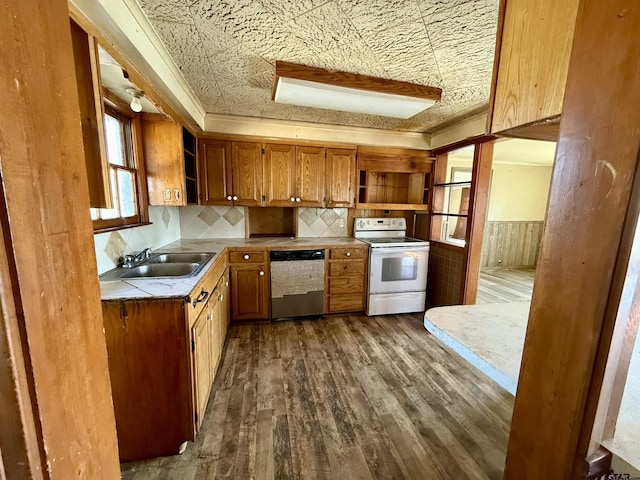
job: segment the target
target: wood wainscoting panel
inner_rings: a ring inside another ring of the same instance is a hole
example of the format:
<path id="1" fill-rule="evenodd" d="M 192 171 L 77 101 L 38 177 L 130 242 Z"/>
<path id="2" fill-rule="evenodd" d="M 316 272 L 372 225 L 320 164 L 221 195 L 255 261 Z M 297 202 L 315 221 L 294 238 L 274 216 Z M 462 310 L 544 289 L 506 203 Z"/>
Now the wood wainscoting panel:
<path id="1" fill-rule="evenodd" d="M 509 268 L 535 268 L 537 261 L 544 225 L 543 221 L 520 222 L 496 221 L 494 222 L 487 222 L 483 239 L 481 262 L 481 268 L 492 268 L 496 267 Z"/>

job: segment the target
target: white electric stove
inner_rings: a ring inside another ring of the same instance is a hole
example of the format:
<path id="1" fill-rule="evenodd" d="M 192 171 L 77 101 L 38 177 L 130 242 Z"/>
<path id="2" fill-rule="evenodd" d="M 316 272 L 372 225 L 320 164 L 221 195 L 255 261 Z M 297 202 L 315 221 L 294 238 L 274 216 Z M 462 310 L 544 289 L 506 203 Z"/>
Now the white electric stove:
<path id="1" fill-rule="evenodd" d="M 406 218 L 356 218 L 354 224 L 354 237 L 371 245 L 369 261 L 369 275 L 367 305 L 366 315 L 377 315 L 425 311 L 429 246 L 429 241 L 406 237 Z"/>

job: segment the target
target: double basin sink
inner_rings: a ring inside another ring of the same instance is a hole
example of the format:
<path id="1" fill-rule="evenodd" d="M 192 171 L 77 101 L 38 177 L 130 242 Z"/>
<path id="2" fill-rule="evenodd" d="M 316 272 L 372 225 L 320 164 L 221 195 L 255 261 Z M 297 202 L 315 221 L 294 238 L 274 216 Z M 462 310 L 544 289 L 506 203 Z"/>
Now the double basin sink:
<path id="1" fill-rule="evenodd" d="M 141 278 L 156 278 L 160 277 L 179 278 L 192 277 L 198 274 L 207 263 L 215 256 L 215 252 L 208 253 L 165 253 L 151 254 L 149 258 L 140 264 L 130 268 L 117 267 L 99 276 L 100 280 L 111 280 Z"/>

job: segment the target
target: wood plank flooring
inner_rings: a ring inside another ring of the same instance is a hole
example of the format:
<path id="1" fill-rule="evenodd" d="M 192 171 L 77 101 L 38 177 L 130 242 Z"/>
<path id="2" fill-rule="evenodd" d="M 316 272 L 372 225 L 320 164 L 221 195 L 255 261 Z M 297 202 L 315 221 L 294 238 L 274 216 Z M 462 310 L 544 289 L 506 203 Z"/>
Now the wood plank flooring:
<path id="1" fill-rule="evenodd" d="M 513 406 L 512 396 L 441 344 L 423 328 L 421 315 L 395 315 L 376 317 L 360 315 L 333 315 L 317 320 L 301 320 L 249 325 L 232 325 L 228 333 L 222 364 L 217 374 L 201 432 L 183 455 L 122 465 L 124 480 L 237 478 L 276 479 L 501 479 Z"/>
<path id="2" fill-rule="evenodd" d="M 478 304 L 515 302 L 530 301 L 532 293 L 535 274 L 535 269 L 488 269 L 480 272 L 477 297 L 476 302 Z"/>

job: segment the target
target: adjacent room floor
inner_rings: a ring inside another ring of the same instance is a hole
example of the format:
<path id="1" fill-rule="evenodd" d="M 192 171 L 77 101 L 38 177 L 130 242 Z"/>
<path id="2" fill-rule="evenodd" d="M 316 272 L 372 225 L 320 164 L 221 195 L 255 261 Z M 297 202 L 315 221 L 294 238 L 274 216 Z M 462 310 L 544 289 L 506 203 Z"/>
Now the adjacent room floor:
<path id="1" fill-rule="evenodd" d="M 502 303 L 530 301 L 532 293 L 535 274 L 535 269 L 487 269 L 480 272 L 477 297 L 476 304 Z"/>
<path id="2" fill-rule="evenodd" d="M 496 479 L 502 478 L 513 403 L 512 396 L 456 354 L 446 348 L 424 329 L 422 314 L 369 317 L 362 315 L 333 315 L 322 319 L 233 326 L 229 330 L 222 364 L 217 374 L 202 430 L 183 455 L 123 465 L 123 479 L 293 478 Z"/>

